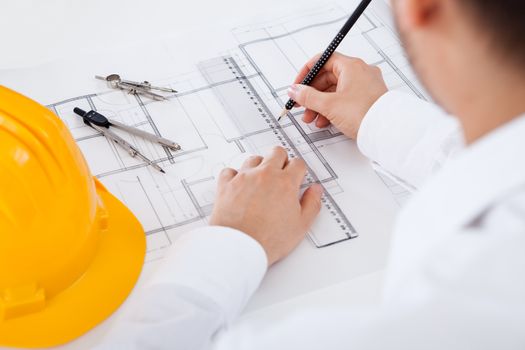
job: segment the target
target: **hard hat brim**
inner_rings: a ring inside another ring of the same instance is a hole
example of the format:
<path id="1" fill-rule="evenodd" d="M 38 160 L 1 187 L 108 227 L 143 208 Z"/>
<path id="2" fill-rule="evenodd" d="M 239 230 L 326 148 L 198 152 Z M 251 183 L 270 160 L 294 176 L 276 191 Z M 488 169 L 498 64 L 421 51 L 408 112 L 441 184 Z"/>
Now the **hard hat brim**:
<path id="1" fill-rule="evenodd" d="M 91 264 L 83 276 L 70 287 L 50 300 L 46 301 L 46 307 L 42 311 L 16 318 L 0 321 L 0 345 L 7 346 L 32 348 L 57 346 L 68 342 L 87 332 L 107 318 L 122 304 L 132 290 L 141 272 L 144 260 L 146 245 L 144 232 L 141 225 L 130 210 L 95 180 L 98 194 L 102 200 L 108 213 L 108 230 L 102 233 L 97 252 Z"/>

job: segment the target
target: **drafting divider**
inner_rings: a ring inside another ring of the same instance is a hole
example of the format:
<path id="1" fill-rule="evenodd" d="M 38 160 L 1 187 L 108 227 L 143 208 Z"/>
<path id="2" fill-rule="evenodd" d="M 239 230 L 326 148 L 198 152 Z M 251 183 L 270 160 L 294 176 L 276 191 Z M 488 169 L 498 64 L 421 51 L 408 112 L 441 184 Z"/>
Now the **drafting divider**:
<path id="1" fill-rule="evenodd" d="M 320 129 L 301 120 L 303 109 L 293 109 L 291 116 L 279 124 L 275 118 L 287 100 L 286 89 L 302 64 L 318 50 L 317 43 L 323 45 L 349 14 L 343 9 L 332 4 L 303 14 L 298 12 L 274 21 L 235 28 L 232 33 L 238 44 L 223 57 L 216 57 L 198 64 L 198 71 L 167 75 L 164 82 L 154 82 L 177 87 L 181 92 L 160 103 L 114 90 L 102 90 L 53 103 L 48 106 L 67 124 L 96 177 L 133 211 L 143 225 L 148 239 L 148 261 L 160 258 L 164 248 L 180 235 L 192 229 L 206 224 L 213 207 L 216 176 L 223 167 L 237 167 L 248 154 L 264 154 L 275 145 L 283 146 L 291 157 L 303 158 L 308 165 L 308 173 L 302 186 L 303 190 L 313 183 L 320 183 L 324 189 L 322 210 L 308 236 L 313 244 L 305 243 L 317 252 L 326 252 L 325 247 L 357 237 L 356 226 L 364 241 L 370 232 L 360 223 L 363 213 L 356 213 L 349 198 L 356 186 L 345 177 L 345 169 L 340 163 L 345 157 L 335 157 L 327 150 L 349 142 L 334 126 Z M 398 39 L 392 29 L 371 11 L 367 11 L 340 47 L 342 53 L 358 56 L 381 68 L 388 87 L 414 94 L 423 99 L 427 97 L 411 71 Z M 167 171 L 166 175 L 156 174 L 85 125 L 72 111 L 73 107 L 96 110 L 110 118 L 177 141 L 184 149 L 177 153 L 126 134 L 127 139 Z M 381 180 L 401 206 L 410 194 L 394 182 L 381 175 Z"/>

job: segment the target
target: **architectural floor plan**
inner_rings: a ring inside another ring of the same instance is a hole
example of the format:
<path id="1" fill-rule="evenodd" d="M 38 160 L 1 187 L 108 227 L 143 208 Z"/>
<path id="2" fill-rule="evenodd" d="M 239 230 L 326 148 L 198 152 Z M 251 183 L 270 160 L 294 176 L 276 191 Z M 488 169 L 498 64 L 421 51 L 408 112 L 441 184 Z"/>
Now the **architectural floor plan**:
<path id="1" fill-rule="evenodd" d="M 324 188 L 322 211 L 305 241 L 290 258 L 275 266 L 269 274 L 252 302 L 253 307 L 279 301 L 287 297 L 378 269 L 384 265 L 388 242 L 388 230 L 398 208 L 409 195 L 409 190 L 389 177 L 375 172 L 369 161 L 360 155 L 354 143 L 332 127 L 321 129 L 301 122 L 302 109 L 294 110 L 291 117 L 277 122 L 276 118 L 287 99 L 286 90 L 302 65 L 322 48 L 344 22 L 352 9 L 334 5 L 324 6 L 271 21 L 237 27 L 231 31 L 237 46 L 196 62 L 193 71 L 164 77 L 153 82 L 177 89 L 179 93 L 170 95 L 168 101 L 154 101 L 147 98 L 110 89 L 101 81 L 91 93 L 50 101 L 46 104 L 67 124 L 88 162 L 94 175 L 113 193 L 129 207 L 141 222 L 146 233 L 148 250 L 146 261 L 150 263 L 161 259 L 165 251 L 179 235 L 205 224 L 212 210 L 217 176 L 223 167 L 238 167 L 250 154 L 264 154 L 276 145 L 284 146 L 290 157 L 301 157 L 309 166 L 303 187 L 319 182 Z M 358 57 L 381 68 L 389 88 L 403 90 L 426 100 L 426 94 L 414 77 L 392 26 L 379 9 L 369 9 L 341 45 L 339 52 Z M 88 126 L 73 111 L 74 107 L 97 111 L 107 117 L 175 141 L 183 147 L 176 152 L 128 134 L 121 135 L 167 171 L 164 175 L 135 159 Z M 102 72 L 83 66 L 91 75 L 118 72 Z"/>

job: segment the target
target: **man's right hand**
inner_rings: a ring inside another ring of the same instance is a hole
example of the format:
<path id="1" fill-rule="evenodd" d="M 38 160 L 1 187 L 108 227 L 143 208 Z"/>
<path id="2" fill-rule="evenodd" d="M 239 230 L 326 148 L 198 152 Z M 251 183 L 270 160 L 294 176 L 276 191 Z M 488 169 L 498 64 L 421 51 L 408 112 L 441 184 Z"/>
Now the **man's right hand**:
<path id="1" fill-rule="evenodd" d="M 314 57 L 302 68 L 288 92 L 289 97 L 293 99 L 297 104 L 306 108 L 303 121 L 310 123 L 315 120 L 318 127 L 326 127 L 331 123 L 347 136 L 355 140 L 362 120 L 373 104 L 384 94 L 388 91 L 379 68 L 367 64 L 360 59 L 348 57 L 338 53 L 334 53 L 321 70 L 310 86 L 301 85 L 300 83 L 317 61 L 320 55 Z"/>

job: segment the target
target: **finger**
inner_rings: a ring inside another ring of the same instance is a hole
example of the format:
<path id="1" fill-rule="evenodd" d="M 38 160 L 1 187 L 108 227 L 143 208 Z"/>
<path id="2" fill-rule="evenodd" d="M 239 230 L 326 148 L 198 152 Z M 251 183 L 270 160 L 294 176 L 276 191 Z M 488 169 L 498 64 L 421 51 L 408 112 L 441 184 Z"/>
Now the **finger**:
<path id="1" fill-rule="evenodd" d="M 285 166 L 288 160 L 288 156 L 287 153 L 284 148 L 280 147 L 274 147 L 270 154 L 263 159 L 261 165 L 265 165 L 264 164 L 281 169 Z"/>
<path id="2" fill-rule="evenodd" d="M 237 175 L 237 171 L 235 169 L 229 168 L 224 168 L 220 173 L 218 179 L 218 186 L 221 187 L 231 180 Z"/>
<path id="3" fill-rule="evenodd" d="M 312 57 L 300 70 L 294 81 L 294 85 L 302 82 L 304 78 L 309 72 L 313 66 L 319 59 L 321 57 L 321 53 L 319 53 Z"/>
<path id="4" fill-rule="evenodd" d="M 329 120 L 324 116 L 322 115 L 318 115 L 316 122 L 316 126 L 319 128 L 323 128 L 326 127 L 331 124 Z"/>
<path id="5" fill-rule="evenodd" d="M 326 72 L 332 72 L 337 80 L 341 71 L 340 68 L 342 64 L 347 62 L 353 59 L 349 57 L 341 54 L 337 52 L 334 52 L 328 61 L 324 65 L 321 69 L 319 73 Z M 304 78 L 314 66 L 320 58 L 322 54 L 319 53 L 311 58 L 301 69 L 298 74 L 294 82 L 296 84 L 302 82 Z"/>
<path id="6" fill-rule="evenodd" d="M 310 86 L 320 91 L 325 91 L 332 87 L 333 86 L 335 87 L 337 83 L 337 79 L 333 73 L 331 72 L 322 72 L 317 75 L 309 86 Z M 301 83 L 301 81 L 300 80 L 297 84 Z"/>
<path id="7" fill-rule="evenodd" d="M 246 170 L 257 167 L 259 165 L 260 165 L 263 159 L 263 157 L 256 155 L 255 155 L 247 158 L 242 165 L 240 169 L 241 170 Z"/>
<path id="8" fill-rule="evenodd" d="M 314 121 L 317 117 L 318 113 L 312 110 L 306 109 L 303 116 L 302 120 L 306 123 L 310 123 Z"/>
<path id="9" fill-rule="evenodd" d="M 305 191 L 301 199 L 302 215 L 303 222 L 306 228 L 309 228 L 320 211 L 321 207 L 321 199 L 323 191 L 322 186 L 318 184 L 314 184 Z"/>
<path id="10" fill-rule="evenodd" d="M 327 119 L 326 117 L 319 114 L 317 112 L 306 109 L 304 113 L 303 120 L 304 122 L 309 123 L 313 122 L 319 116 L 321 116 Z M 333 85 L 324 91 L 327 92 L 335 92 L 336 90 L 336 85 Z"/>
<path id="11" fill-rule="evenodd" d="M 306 174 L 307 169 L 306 164 L 303 159 L 295 158 L 290 160 L 285 169 L 292 177 L 297 186 L 298 190 L 302 183 Z"/>
<path id="12" fill-rule="evenodd" d="M 325 72 L 317 75 L 309 86 L 313 87 L 317 90 L 326 92 L 331 88 L 335 89 L 335 85 L 336 87 L 338 81 L 334 74 L 330 72 Z"/>
<path id="13" fill-rule="evenodd" d="M 332 92 L 336 91 L 336 86 L 334 80 L 335 78 L 333 74 L 329 73 L 325 73 L 320 77 L 318 76 L 310 86 L 320 91 L 328 92 Z M 317 118 L 318 112 L 306 109 L 305 110 L 302 120 L 307 123 L 313 122 Z M 295 107 L 299 106 L 299 104 L 295 102 Z M 328 74 L 330 74 L 331 77 L 328 77 Z"/>
<path id="14" fill-rule="evenodd" d="M 326 116 L 331 114 L 330 110 L 333 106 L 335 94 L 328 92 L 321 92 L 311 87 L 299 84 L 293 84 L 288 90 L 288 96 L 299 104 L 307 109 L 310 109 Z"/>

